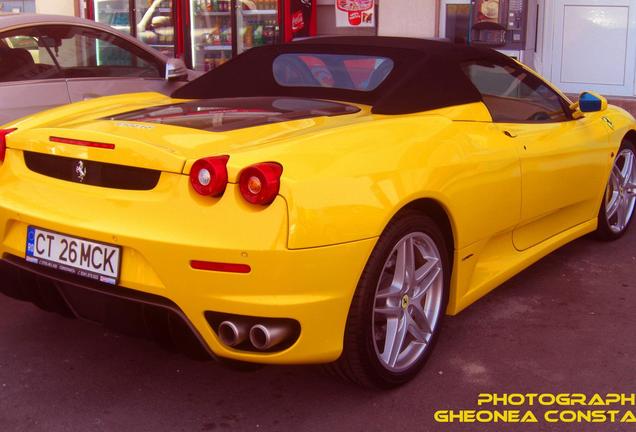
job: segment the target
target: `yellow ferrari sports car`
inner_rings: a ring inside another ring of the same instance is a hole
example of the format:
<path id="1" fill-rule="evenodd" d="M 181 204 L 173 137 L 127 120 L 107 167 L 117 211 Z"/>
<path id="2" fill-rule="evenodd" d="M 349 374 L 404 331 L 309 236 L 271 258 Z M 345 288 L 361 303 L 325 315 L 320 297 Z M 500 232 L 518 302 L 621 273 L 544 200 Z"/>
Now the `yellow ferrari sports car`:
<path id="1" fill-rule="evenodd" d="M 574 103 L 528 68 L 493 50 L 406 38 L 346 37 L 318 39 L 253 49 L 179 89 L 172 97 L 151 93 L 120 95 L 72 104 L 4 125 L 0 133 L 0 247 L 3 292 L 47 309 L 151 337 L 171 348 L 224 361 L 269 364 L 325 363 L 336 374 L 364 385 L 392 388 L 414 378 L 432 351 L 445 314 L 456 314 L 506 280 L 565 243 L 591 232 L 608 241 L 623 235 L 632 218 L 636 197 L 634 159 L 636 136 L 634 117 L 589 91 Z"/>

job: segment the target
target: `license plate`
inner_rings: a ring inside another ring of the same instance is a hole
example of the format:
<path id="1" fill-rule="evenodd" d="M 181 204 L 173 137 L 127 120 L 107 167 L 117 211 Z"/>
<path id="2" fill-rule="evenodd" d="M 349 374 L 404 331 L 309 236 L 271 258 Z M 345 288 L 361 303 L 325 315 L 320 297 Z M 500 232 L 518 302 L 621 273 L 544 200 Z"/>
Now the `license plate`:
<path id="1" fill-rule="evenodd" d="M 29 226 L 27 232 L 26 255 L 25 259 L 29 262 L 55 269 L 65 271 L 73 274 L 109 284 L 116 285 L 120 277 L 121 247 L 66 235 L 31 226 Z"/>

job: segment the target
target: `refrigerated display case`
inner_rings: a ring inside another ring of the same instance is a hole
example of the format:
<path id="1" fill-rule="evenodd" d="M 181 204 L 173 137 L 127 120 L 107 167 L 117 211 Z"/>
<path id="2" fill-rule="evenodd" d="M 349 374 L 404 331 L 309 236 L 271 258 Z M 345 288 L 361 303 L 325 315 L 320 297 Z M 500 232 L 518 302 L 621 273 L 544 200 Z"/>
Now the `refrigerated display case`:
<path id="1" fill-rule="evenodd" d="M 250 48 L 259 46 L 291 41 L 295 38 L 312 36 L 316 34 L 316 0 L 189 0 L 189 34 L 190 46 L 188 64 L 196 70 L 206 71 L 214 68 Z"/>
<path id="2" fill-rule="evenodd" d="M 252 47 L 290 41 L 296 38 L 316 35 L 316 0 L 88 0 L 88 17 L 130 34 L 167 55 L 183 59 L 188 67 L 200 71 L 210 70 Z"/>
<path id="3" fill-rule="evenodd" d="M 272 44 L 276 42 L 280 30 L 279 21 L 279 4 L 277 0 L 240 0 L 237 5 L 237 27 L 238 31 L 237 46 L 237 54 L 253 47 Z"/>
<path id="4" fill-rule="evenodd" d="M 252 47 L 276 43 L 280 29 L 280 4 L 278 0 L 190 0 L 190 18 L 191 62 L 194 69 L 206 71 L 216 67 L 233 57 Z"/>
<path id="5" fill-rule="evenodd" d="M 233 6 L 230 0 L 189 0 L 190 44 L 190 59 L 191 65 L 194 69 L 207 71 L 221 64 L 231 58 L 233 53 L 233 42 L 232 38 L 233 28 Z"/>
<path id="6" fill-rule="evenodd" d="M 171 0 L 89 0 L 88 14 L 91 19 L 111 26 L 120 31 L 130 34 L 170 57 L 175 56 L 175 14 L 176 10 L 173 4 L 179 2 Z M 131 26 L 132 21 L 135 25 Z"/>

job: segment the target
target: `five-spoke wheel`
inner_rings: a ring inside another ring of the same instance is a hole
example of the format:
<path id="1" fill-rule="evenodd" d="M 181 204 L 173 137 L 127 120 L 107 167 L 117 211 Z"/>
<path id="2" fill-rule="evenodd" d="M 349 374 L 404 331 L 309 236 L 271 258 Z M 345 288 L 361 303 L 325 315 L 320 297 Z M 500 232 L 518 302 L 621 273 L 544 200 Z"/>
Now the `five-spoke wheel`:
<path id="1" fill-rule="evenodd" d="M 406 370 L 418 361 L 430 340 L 442 312 L 443 290 L 442 264 L 439 250 L 431 237 L 421 232 L 415 232 L 407 235 L 397 243 L 386 262 L 380 276 L 375 296 L 375 303 L 373 319 L 375 353 L 388 370 L 396 372 Z"/>
<path id="2" fill-rule="evenodd" d="M 381 387 L 393 387 L 407 382 L 420 370 L 434 346 L 448 300 L 448 283 L 450 276 L 450 256 L 445 233 L 439 228 L 438 223 L 422 212 L 406 210 L 396 217 L 389 225 L 379 239 L 361 276 L 349 313 L 345 335 L 343 353 L 339 361 L 330 366 L 331 370 L 341 376 L 363 385 Z"/>
<path id="3" fill-rule="evenodd" d="M 599 214 L 598 223 L 598 233 L 600 237 L 607 240 L 611 240 L 620 237 L 626 230 L 632 218 L 636 202 L 636 173 L 635 158 L 636 152 L 632 144 L 625 142 L 621 147 L 614 161 L 614 163 L 606 189 L 603 203 Z"/>

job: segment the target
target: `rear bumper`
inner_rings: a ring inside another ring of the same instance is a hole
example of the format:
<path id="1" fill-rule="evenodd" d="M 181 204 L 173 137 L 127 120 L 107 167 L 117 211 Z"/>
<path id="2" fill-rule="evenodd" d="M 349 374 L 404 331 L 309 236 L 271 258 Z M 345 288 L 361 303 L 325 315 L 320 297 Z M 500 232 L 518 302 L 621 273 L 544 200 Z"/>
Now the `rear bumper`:
<path id="1" fill-rule="evenodd" d="M 222 357 L 251 362 L 278 364 L 319 363 L 329 362 L 338 358 L 342 350 L 344 330 L 351 300 L 357 281 L 358 273 L 352 270 L 353 257 L 358 256 L 362 267 L 368 251 L 374 246 L 372 240 L 358 243 L 312 250 L 275 253 L 276 267 L 264 263 L 271 270 L 245 275 L 195 271 L 186 266 L 172 270 L 181 283 L 169 284 L 160 290 L 150 287 L 133 289 L 105 284 L 26 262 L 23 258 L 4 253 L 2 261 L 2 286 L 0 290 L 13 297 L 35 303 L 45 309 L 105 324 L 109 327 L 129 334 L 153 338 L 165 346 L 173 347 L 193 357 Z M 206 311 L 221 314 L 268 318 L 282 318 L 296 320 L 300 325 L 300 335 L 292 346 L 280 352 L 255 352 L 233 349 L 221 343 L 214 329 L 205 316 Z M 45 302 L 52 297 L 60 297 L 63 301 Z M 282 287 L 291 288 L 294 292 L 281 293 Z M 255 269 L 260 266 L 252 262 Z"/>
<path id="2" fill-rule="evenodd" d="M 215 357 L 199 333 L 190 323 L 179 307 L 170 300 L 157 296 L 93 281 L 36 265 L 14 256 L 6 256 L 0 262 L 0 279 L 4 282 L 0 286 L 0 291 L 12 298 L 33 303 L 46 311 L 58 313 L 65 316 L 89 320 L 103 324 L 114 330 L 130 335 L 152 339 L 168 350 L 181 352 L 193 358 L 203 360 Z"/>
<path id="3" fill-rule="evenodd" d="M 18 151 L 10 149 L 0 172 L 0 257 L 10 261 L 24 258 L 28 225 L 69 235 L 122 246 L 120 288 L 130 292 L 167 300 L 195 331 L 206 350 L 217 356 L 252 362 L 289 364 L 328 362 L 337 359 L 341 352 L 348 310 L 360 275 L 376 241 L 371 239 L 338 245 L 298 250 L 287 250 L 288 223 L 286 202 L 280 197 L 268 208 L 256 208 L 245 203 L 235 185 L 230 184 L 221 200 L 194 196 L 189 187 L 187 176 L 164 173 L 153 191 L 122 191 L 66 182 L 37 174 L 26 169 Z M 254 317 L 293 319 L 301 325 L 300 335 L 294 344 L 282 351 L 261 353 L 232 349 L 222 344 L 204 316 L 206 311 Z M 190 267 L 191 260 L 197 260 L 250 265 L 251 273 L 243 274 L 196 270 Z M 127 300 L 135 301 L 135 294 Z"/>

